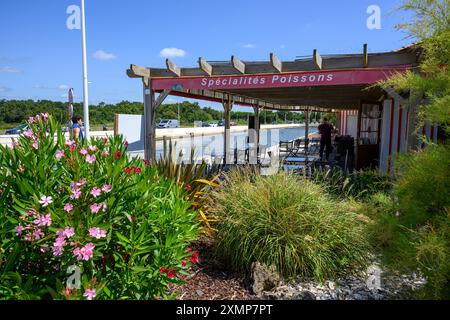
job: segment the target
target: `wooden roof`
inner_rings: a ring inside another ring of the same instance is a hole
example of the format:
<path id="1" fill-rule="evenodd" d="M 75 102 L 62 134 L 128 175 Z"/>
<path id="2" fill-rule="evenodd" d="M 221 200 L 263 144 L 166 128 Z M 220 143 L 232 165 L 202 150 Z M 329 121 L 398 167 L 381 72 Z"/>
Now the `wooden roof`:
<path id="1" fill-rule="evenodd" d="M 413 68 L 418 64 L 418 51 L 411 46 L 397 51 L 374 53 L 369 53 L 365 44 L 361 53 L 353 54 L 320 55 L 317 50 L 313 50 L 313 55 L 306 57 L 299 57 L 293 61 L 280 61 L 275 54 L 270 53 L 268 61 L 242 61 L 233 55 L 229 61 L 207 61 L 200 57 L 198 61 L 198 68 L 185 68 L 175 65 L 170 59 L 166 59 L 166 68 L 148 68 L 132 65 L 127 71 L 128 77 L 140 77 L 156 91 L 171 90 L 169 94 L 221 102 L 232 100 L 235 104 L 246 105 L 258 105 L 264 108 L 282 110 L 298 110 L 308 106 L 324 108 L 349 109 L 358 107 L 360 100 L 378 100 L 385 94 L 380 88 L 372 86 L 379 79 L 385 78 L 391 74 L 403 70 Z M 298 81 L 294 83 L 277 83 L 269 79 L 283 80 L 289 76 Z M 334 79 L 328 83 L 318 81 L 328 74 Z M 264 79 L 265 83 L 253 84 L 260 79 Z M 299 80 L 302 76 L 307 79 L 306 83 Z M 250 83 L 245 83 L 248 77 Z M 337 81 L 339 77 L 343 78 Z"/>

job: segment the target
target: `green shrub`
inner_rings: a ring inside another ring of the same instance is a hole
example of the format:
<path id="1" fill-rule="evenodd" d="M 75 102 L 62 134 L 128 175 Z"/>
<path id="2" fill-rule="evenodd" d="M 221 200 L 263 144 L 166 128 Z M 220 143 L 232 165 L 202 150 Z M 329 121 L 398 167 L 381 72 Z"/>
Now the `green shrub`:
<path id="1" fill-rule="evenodd" d="M 371 169 L 360 170 L 349 174 L 339 169 L 336 168 L 325 170 L 318 169 L 313 172 L 311 179 L 315 182 L 321 184 L 326 190 L 330 194 L 337 197 L 346 199 L 350 197 L 363 200 L 368 199 L 372 195 L 379 192 L 389 192 L 392 186 L 391 178 L 385 174 L 381 173 L 377 170 Z"/>
<path id="2" fill-rule="evenodd" d="M 156 170 L 138 159 L 131 159 L 126 156 L 126 148 L 121 137 L 93 140 L 87 145 L 65 140 L 55 121 L 45 114 L 30 120 L 31 130 L 23 134 L 13 148 L 0 147 L 0 244 L 0 299 L 78 299 L 93 298 L 95 289 L 96 299 L 151 299 L 155 297 L 165 297 L 168 283 L 178 283 L 177 275 L 186 272 L 192 263 L 197 261 L 197 253 L 188 252 L 188 244 L 197 238 L 198 230 L 195 212 L 185 190 L 173 182 L 158 176 Z M 72 274 L 71 265 L 80 268 L 81 290 L 69 290 L 66 286 L 66 280 Z"/>
<path id="3" fill-rule="evenodd" d="M 337 275 L 352 267 L 359 267 L 365 265 L 369 245 L 365 234 L 369 218 L 355 213 L 352 207 L 345 203 L 329 198 L 322 187 L 308 180 L 284 173 L 265 177 L 248 171 L 236 170 L 229 173 L 221 190 L 216 191 L 211 195 L 212 207 L 219 218 L 216 250 L 219 255 L 235 269 L 243 271 L 249 268 L 250 264 L 255 261 L 275 265 L 280 272 L 286 276 L 312 276 L 319 280 Z"/>
<path id="4" fill-rule="evenodd" d="M 430 145 L 426 149 L 404 157 L 398 160 L 397 174 L 398 178 L 394 185 L 394 192 L 398 199 L 398 209 L 399 213 L 398 220 L 400 227 L 387 253 L 398 252 L 403 256 L 402 260 L 390 259 L 393 264 L 399 266 L 405 266 L 413 270 L 419 268 L 426 277 L 428 281 L 427 285 L 422 293 L 422 297 L 437 299 L 446 299 L 450 298 L 450 171 L 450 147 L 446 145 Z M 408 241 L 401 240 L 406 238 Z"/>

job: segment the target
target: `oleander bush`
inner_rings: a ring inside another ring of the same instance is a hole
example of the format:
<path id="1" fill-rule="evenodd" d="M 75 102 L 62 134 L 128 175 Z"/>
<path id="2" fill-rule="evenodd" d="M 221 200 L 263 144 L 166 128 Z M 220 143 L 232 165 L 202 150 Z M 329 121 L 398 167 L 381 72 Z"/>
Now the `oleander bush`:
<path id="1" fill-rule="evenodd" d="M 198 262 L 198 253 L 190 250 L 189 243 L 197 238 L 199 227 L 187 191 L 176 183 L 158 175 L 155 168 L 138 159 L 130 159 L 126 154 L 126 145 L 121 137 L 111 137 L 107 139 L 92 139 L 89 144 L 66 140 L 52 117 L 42 114 L 29 120 L 30 129 L 22 134 L 12 147 L 0 147 L 0 299 L 141 299 L 168 298 L 167 287 L 169 283 L 179 283 L 178 275 L 187 273 L 192 264 Z"/>
<path id="2" fill-rule="evenodd" d="M 219 256 L 234 269 L 241 271 L 247 270 L 252 262 L 257 261 L 270 265 L 275 265 L 284 276 L 298 276 L 313 277 L 319 280 L 334 277 L 353 268 L 365 266 L 370 245 L 366 233 L 370 220 L 365 216 L 357 214 L 357 210 L 347 203 L 329 197 L 323 187 L 306 179 L 285 173 L 265 177 L 246 170 L 236 170 L 230 172 L 220 190 L 215 190 L 211 196 L 212 205 L 218 218 L 216 251 Z"/>

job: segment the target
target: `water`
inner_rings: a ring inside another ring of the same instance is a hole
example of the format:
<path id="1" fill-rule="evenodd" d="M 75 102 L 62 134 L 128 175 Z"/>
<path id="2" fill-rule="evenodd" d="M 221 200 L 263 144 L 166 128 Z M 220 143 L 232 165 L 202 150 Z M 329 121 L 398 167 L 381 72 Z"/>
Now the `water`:
<path id="1" fill-rule="evenodd" d="M 207 158 L 213 156 L 223 156 L 224 150 L 223 144 L 224 142 L 223 134 L 216 134 L 218 135 L 200 136 L 189 137 L 178 139 L 172 139 L 173 144 L 176 144 L 176 154 L 183 154 L 183 159 L 188 160 L 192 149 L 194 149 L 195 158 Z M 260 133 L 260 145 L 262 146 L 271 147 L 279 144 L 280 141 L 290 141 L 305 136 L 305 131 L 304 127 L 296 127 L 294 128 L 272 129 L 262 129 Z M 248 148 L 248 142 L 247 144 L 248 132 L 237 132 L 231 134 L 231 141 L 230 146 L 235 149 L 244 150 Z M 156 146 L 156 154 L 158 159 L 164 152 L 163 141 L 157 141 Z M 313 133 L 317 132 L 317 128 L 311 126 L 309 132 Z M 142 156 L 144 151 L 140 150 L 136 153 Z"/>

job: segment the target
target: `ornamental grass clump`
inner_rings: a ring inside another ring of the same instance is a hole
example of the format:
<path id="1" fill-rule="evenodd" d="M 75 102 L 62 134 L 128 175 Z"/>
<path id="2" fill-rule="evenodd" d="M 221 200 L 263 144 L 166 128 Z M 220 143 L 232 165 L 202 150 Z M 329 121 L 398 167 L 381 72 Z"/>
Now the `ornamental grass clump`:
<path id="1" fill-rule="evenodd" d="M 319 281 L 333 277 L 354 267 L 365 266 L 369 247 L 366 237 L 366 229 L 369 222 L 367 218 L 356 213 L 345 203 L 334 200 L 327 196 L 322 187 L 308 180 L 284 173 L 265 177 L 250 171 L 236 170 L 228 174 L 226 181 L 221 189 L 213 193 L 211 199 L 215 213 L 221 219 L 218 225 L 216 253 L 235 269 L 241 271 L 248 270 L 252 262 L 257 261 L 270 265 L 275 265 L 284 276 L 294 276 L 313 277 Z"/>
<path id="2" fill-rule="evenodd" d="M 126 154 L 126 144 L 120 136 L 101 139 L 92 139 L 89 144 L 65 139 L 53 118 L 45 114 L 29 119 L 29 127 L 11 147 L 0 147 L 0 299 L 148 299 L 166 297 L 168 283 L 179 283 L 178 276 L 189 271 L 190 266 L 198 261 L 198 253 L 190 251 L 189 243 L 197 238 L 199 227 L 187 191 L 175 183 L 159 176 L 154 168 L 144 161 L 129 158 Z"/>

